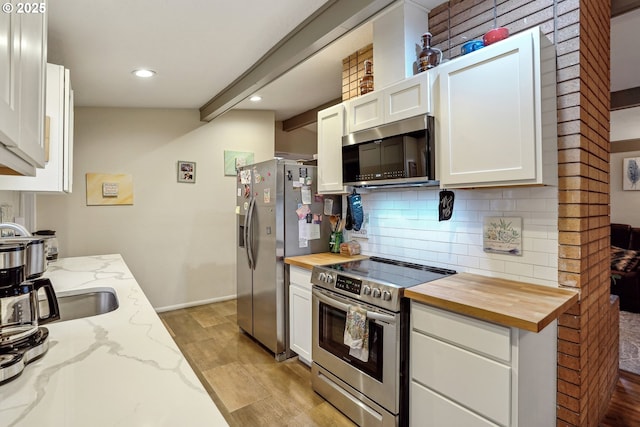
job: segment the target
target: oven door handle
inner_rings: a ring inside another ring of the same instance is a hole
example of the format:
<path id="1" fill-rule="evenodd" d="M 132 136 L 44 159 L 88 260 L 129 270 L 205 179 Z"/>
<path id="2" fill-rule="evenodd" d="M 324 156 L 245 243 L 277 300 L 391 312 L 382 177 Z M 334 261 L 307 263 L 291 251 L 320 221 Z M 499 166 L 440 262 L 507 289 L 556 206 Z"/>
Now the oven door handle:
<path id="1" fill-rule="evenodd" d="M 343 303 L 332 298 L 330 298 L 321 293 L 317 291 L 314 291 L 313 294 L 318 300 L 345 312 L 348 312 L 349 308 L 349 304 Z M 372 312 L 367 310 L 367 319 L 382 321 L 388 323 L 395 323 L 396 320 L 394 316 L 384 314 L 376 312 Z"/>

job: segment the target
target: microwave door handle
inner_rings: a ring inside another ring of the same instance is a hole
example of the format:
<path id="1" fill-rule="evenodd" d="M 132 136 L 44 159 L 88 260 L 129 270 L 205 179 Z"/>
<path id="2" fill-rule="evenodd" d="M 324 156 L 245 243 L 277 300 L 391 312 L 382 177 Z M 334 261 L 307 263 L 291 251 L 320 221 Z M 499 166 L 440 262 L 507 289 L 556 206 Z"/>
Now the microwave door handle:
<path id="1" fill-rule="evenodd" d="M 313 295 L 320 301 L 328 305 L 338 309 L 345 312 L 348 312 L 349 304 L 343 303 L 332 298 L 329 298 L 322 294 L 314 291 Z M 388 323 L 395 323 L 395 317 L 389 315 L 373 312 L 367 310 L 367 318 L 372 320 L 376 320 Z"/>

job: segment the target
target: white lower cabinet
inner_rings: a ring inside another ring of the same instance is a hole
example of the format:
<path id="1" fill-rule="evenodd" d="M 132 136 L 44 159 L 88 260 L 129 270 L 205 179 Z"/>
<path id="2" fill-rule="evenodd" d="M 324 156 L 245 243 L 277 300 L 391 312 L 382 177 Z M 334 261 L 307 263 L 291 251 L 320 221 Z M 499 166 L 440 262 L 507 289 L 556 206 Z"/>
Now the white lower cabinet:
<path id="1" fill-rule="evenodd" d="M 301 361 L 311 366 L 312 359 L 311 355 L 312 333 L 312 296 L 311 271 L 291 265 L 289 265 L 289 319 L 290 349 L 297 353 Z"/>
<path id="2" fill-rule="evenodd" d="M 556 362 L 557 340 L 556 321 L 538 333 L 503 326 L 436 308 L 413 301 L 411 309 L 411 345 L 410 425 L 435 426 L 529 426 L 533 427 L 556 426 Z"/>

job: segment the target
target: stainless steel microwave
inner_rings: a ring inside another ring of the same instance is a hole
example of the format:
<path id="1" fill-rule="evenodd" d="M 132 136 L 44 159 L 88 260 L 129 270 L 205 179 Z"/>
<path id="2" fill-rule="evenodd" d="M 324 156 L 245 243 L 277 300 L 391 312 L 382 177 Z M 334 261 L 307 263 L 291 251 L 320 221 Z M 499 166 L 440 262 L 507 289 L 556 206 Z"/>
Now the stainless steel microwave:
<path id="1" fill-rule="evenodd" d="M 343 137 L 342 144 L 343 184 L 347 185 L 365 187 L 386 186 L 418 186 L 439 185 L 435 178 L 435 162 L 434 120 L 432 116 L 423 115 L 352 133 Z"/>

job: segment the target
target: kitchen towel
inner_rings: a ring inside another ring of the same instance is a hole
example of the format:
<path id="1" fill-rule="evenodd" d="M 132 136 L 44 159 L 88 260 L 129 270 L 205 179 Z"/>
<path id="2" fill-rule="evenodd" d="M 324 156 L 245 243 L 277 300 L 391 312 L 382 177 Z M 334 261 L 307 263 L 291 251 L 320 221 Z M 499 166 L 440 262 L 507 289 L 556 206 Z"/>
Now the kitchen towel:
<path id="1" fill-rule="evenodd" d="M 369 352 L 368 343 L 369 334 L 367 316 L 367 311 L 356 306 L 349 305 L 345 324 L 344 339 L 344 344 L 350 347 L 349 354 L 364 362 L 368 361 Z"/>

